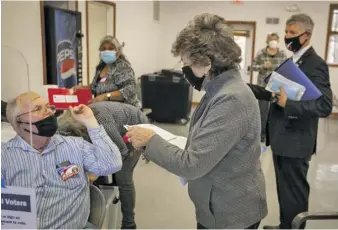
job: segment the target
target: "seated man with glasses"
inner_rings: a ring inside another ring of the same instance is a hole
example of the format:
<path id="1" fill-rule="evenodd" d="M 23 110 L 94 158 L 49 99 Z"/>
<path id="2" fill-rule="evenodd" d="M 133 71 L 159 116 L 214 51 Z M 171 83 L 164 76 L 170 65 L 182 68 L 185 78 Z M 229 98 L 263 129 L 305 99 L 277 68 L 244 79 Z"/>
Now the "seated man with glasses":
<path id="1" fill-rule="evenodd" d="M 78 137 L 66 137 L 56 134 L 57 128 L 57 120 L 55 116 L 55 109 L 36 93 L 32 92 L 27 92 L 8 102 L 7 109 L 7 118 L 18 135 L 1 146 L 1 175 L 7 186 L 28 187 L 35 189 L 37 198 L 37 228 L 52 228 L 77 229 L 86 227 L 90 211 L 89 184 L 87 173 L 103 176 L 115 173 L 121 169 L 122 165 L 121 153 L 118 148 L 109 137 L 103 127 L 98 124 L 91 109 L 84 105 L 77 106 L 70 109 L 73 118 L 82 124 L 87 128 L 92 144 Z"/>
<path id="2" fill-rule="evenodd" d="M 119 195 L 121 203 L 121 209 L 123 217 L 121 229 L 136 229 L 135 215 L 134 208 L 135 210 L 136 193 L 133 178 L 134 169 L 139 161 L 141 151 L 135 150 L 130 143 L 125 143 L 123 137 L 127 131 L 124 127 L 124 125 L 133 125 L 149 123 L 149 122 L 145 114 L 138 108 L 129 104 L 111 101 L 103 101 L 90 104 L 89 106 L 92 110 L 96 119 L 105 129 L 110 137 L 118 147 L 123 157 L 123 165 L 122 170 L 115 174 L 113 178 L 115 183 L 119 188 Z M 80 122 L 76 121 L 69 110 L 65 110 L 63 114 L 58 117 L 58 131 L 61 135 L 81 137 L 90 142 L 92 141 L 88 134 L 87 129 Z M 89 174 L 89 178 L 93 182 L 97 179 L 97 175 Z M 104 178 L 100 178 L 94 183 L 99 185 L 104 182 Z"/>

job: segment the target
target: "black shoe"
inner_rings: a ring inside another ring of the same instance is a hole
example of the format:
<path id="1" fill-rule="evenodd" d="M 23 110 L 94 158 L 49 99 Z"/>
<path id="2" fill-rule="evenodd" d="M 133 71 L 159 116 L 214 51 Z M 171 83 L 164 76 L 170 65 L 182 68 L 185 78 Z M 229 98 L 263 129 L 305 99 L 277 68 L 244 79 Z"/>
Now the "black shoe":
<path id="1" fill-rule="evenodd" d="M 121 229 L 137 229 L 137 226 L 135 225 L 127 227 L 126 226 L 122 226 Z"/>
<path id="2" fill-rule="evenodd" d="M 263 229 L 280 229 L 280 226 L 274 226 L 267 225 L 263 226 Z"/>

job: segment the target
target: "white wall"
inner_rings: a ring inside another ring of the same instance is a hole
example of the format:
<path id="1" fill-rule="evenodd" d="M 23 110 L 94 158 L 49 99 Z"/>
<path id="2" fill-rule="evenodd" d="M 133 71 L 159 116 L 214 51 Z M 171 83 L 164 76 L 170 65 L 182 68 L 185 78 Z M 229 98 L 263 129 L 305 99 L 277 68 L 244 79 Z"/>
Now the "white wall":
<path id="1" fill-rule="evenodd" d="M 116 13 L 117 14 L 116 19 L 117 22 L 116 35 L 121 42 L 125 42 L 124 52 L 131 63 L 134 69 L 136 77 L 140 77 L 141 74 L 152 72 L 156 70 L 158 52 L 162 52 L 157 47 L 159 31 L 159 23 L 153 20 L 153 1 L 118 1 L 116 4 L 117 8 Z"/>
<path id="2" fill-rule="evenodd" d="M 120 43 L 125 42 L 125 46 L 123 52 L 131 63 L 134 70 L 136 79 L 142 74 L 155 71 L 157 63 L 157 45 L 159 30 L 159 23 L 153 20 L 153 2 L 149 1 L 111 1 L 116 3 L 116 36 L 120 42 Z M 83 53 L 84 57 L 83 59 L 84 83 L 87 83 L 87 61 L 85 57 L 87 56 L 87 51 L 85 46 L 86 42 L 86 25 L 85 20 L 86 16 L 85 7 L 85 1 L 79 1 L 78 4 L 79 10 L 82 14 L 82 31 L 84 35 L 83 43 L 84 45 Z"/>
<path id="3" fill-rule="evenodd" d="M 285 20 L 294 13 L 285 12 L 285 7 L 291 3 L 296 2 L 272 1 L 244 1 L 240 4 L 233 4 L 232 1 L 202 2 L 182 2 L 161 2 L 160 36 L 159 41 L 160 52 L 158 52 L 158 67 L 163 68 L 172 68 L 178 60 L 173 58 L 170 52 L 171 45 L 179 31 L 185 26 L 188 21 L 198 14 L 208 12 L 217 14 L 223 17 L 227 20 L 234 21 L 256 21 L 257 23 L 255 53 L 264 46 L 267 33 L 272 32 L 278 32 L 282 37 L 280 47 L 284 48 L 283 40 Z M 298 1 L 297 3 L 301 11 L 310 15 L 313 19 L 315 23 L 314 33 L 312 39 L 312 43 L 315 49 L 320 56 L 324 57 L 325 53 L 325 48 L 328 18 L 329 2 L 304 2 Z M 338 68 L 330 68 L 331 81 L 333 90 L 338 94 Z M 265 17 L 280 17 L 280 25 L 265 25 Z M 194 101 L 199 101 L 200 95 L 197 91 L 194 91 Z"/>
<path id="4" fill-rule="evenodd" d="M 14 47 L 23 53 L 28 62 L 30 71 L 30 88 L 47 98 L 47 87 L 43 85 L 42 47 L 40 13 L 40 1 L 1 1 L 2 40 L 2 49 L 1 94 L 2 100 L 7 100 L 14 97 L 20 93 L 28 90 L 28 86 L 24 61 L 19 59 L 19 55 L 6 48 L 3 48 L 4 44 Z M 125 42 L 125 47 L 124 52 L 131 63 L 135 71 L 135 76 L 138 77 L 143 73 L 152 72 L 156 70 L 158 24 L 157 22 L 153 21 L 153 3 L 148 1 L 144 2 L 137 1 L 135 2 L 116 2 L 116 19 L 116 35 L 120 42 Z M 85 1 L 78 1 L 79 10 L 82 14 L 82 29 L 84 36 L 83 41 L 83 78 L 85 84 L 87 77 L 87 67 L 86 26 Z"/>
<path id="5" fill-rule="evenodd" d="M 228 20 L 257 21 L 256 52 L 264 46 L 267 32 L 278 32 L 283 35 L 285 20 L 293 13 L 288 13 L 284 9 L 288 2 L 246 2 L 236 5 L 226 1 L 212 2 L 160 2 L 160 22 L 153 21 L 153 1 L 117 1 L 116 6 L 116 35 L 120 42 L 126 42 L 124 52 L 132 64 L 136 76 L 162 68 L 172 68 L 177 65 L 177 59 L 173 58 L 170 52 L 171 46 L 177 34 L 193 16 L 205 12 L 217 13 Z M 2 1 L 2 64 L 1 97 L 6 100 L 26 90 L 27 78 L 23 61 L 12 61 L 20 60 L 11 50 L 3 48 L 3 45 L 10 45 L 22 51 L 28 62 L 30 71 L 31 89 L 46 96 L 46 89 L 42 85 L 43 81 L 41 28 L 40 21 L 40 1 Z M 312 41 L 314 47 L 319 55 L 323 57 L 325 52 L 326 32 L 328 16 L 329 2 L 297 2 L 302 12 L 308 13 L 315 21 L 315 29 Z M 82 30 L 84 34 L 83 45 L 83 62 L 84 84 L 87 78 L 86 40 L 85 1 L 78 1 L 79 10 L 82 14 Z M 338 68 L 330 68 L 331 81 L 333 90 L 338 94 Z M 266 16 L 280 17 L 280 25 L 265 25 Z"/>
<path id="6" fill-rule="evenodd" d="M 1 36 L 2 39 L 1 44 L 1 67 L 1 100 L 7 100 L 16 96 L 20 93 L 28 90 L 28 82 L 25 63 L 18 53 L 8 48 L 3 47 L 6 45 L 13 47 L 21 51 L 27 60 L 29 67 L 31 85 L 31 89 L 42 94 L 46 91 L 42 86 L 43 82 L 42 47 L 41 38 L 40 15 L 40 2 L 36 1 L 34 2 L 24 1 L 20 2 L 12 1 L 2 1 L 1 4 Z"/>

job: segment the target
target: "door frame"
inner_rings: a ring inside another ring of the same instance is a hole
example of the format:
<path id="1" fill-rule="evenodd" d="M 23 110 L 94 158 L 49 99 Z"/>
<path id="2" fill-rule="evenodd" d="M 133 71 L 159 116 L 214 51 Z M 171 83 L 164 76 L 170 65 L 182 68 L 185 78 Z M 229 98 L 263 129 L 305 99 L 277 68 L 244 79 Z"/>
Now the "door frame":
<path id="1" fill-rule="evenodd" d="M 86 22 L 86 40 L 87 58 L 87 85 L 90 85 L 90 76 L 89 59 L 90 55 L 89 48 L 89 35 L 88 37 L 89 31 L 89 12 L 88 1 L 85 1 Z M 116 5 L 114 2 L 106 1 L 98 1 L 94 0 L 90 2 L 95 2 L 110 6 L 114 7 L 113 8 L 114 16 L 113 31 L 114 35 L 112 36 L 116 37 Z"/>
<path id="2" fill-rule="evenodd" d="M 256 23 L 257 25 L 256 21 L 228 21 L 227 19 L 226 23 L 230 25 L 237 25 L 235 24 L 248 25 L 253 26 L 253 30 L 252 37 L 253 35 L 252 41 L 252 45 L 251 66 L 252 64 L 255 56 L 255 52 L 256 34 Z M 250 83 L 252 83 L 253 77 L 253 70 L 250 66 Z"/>

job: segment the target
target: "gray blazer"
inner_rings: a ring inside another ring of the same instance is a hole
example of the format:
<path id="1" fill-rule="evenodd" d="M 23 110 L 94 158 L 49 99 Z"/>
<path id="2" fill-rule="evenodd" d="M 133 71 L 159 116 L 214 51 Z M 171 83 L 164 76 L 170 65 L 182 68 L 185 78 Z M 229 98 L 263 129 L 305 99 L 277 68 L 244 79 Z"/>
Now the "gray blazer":
<path id="1" fill-rule="evenodd" d="M 267 214 L 267 208 L 264 176 L 261 168 L 260 155 L 260 119 L 258 104 L 253 94 L 241 78 L 240 73 L 236 70 L 230 70 L 218 76 L 205 84 L 205 94 L 192 117 L 186 148 L 182 150 L 167 142 L 157 135 L 151 138 L 145 149 L 145 157 L 167 170 L 188 180 L 189 195 L 195 206 L 197 222 L 208 228 L 245 228 L 256 223 L 264 218 Z"/>

